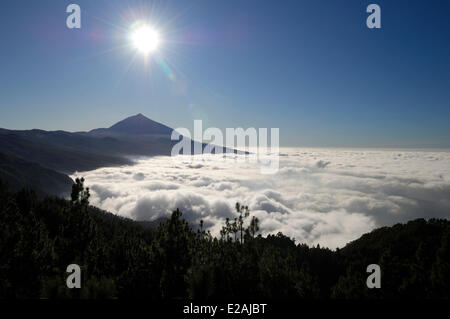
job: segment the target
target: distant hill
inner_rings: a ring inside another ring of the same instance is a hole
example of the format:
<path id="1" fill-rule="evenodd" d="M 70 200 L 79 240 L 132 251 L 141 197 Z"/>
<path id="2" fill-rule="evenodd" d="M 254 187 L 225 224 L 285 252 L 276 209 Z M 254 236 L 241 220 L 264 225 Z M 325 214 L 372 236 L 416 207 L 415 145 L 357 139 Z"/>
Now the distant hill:
<path id="1" fill-rule="evenodd" d="M 38 164 L 29 162 L 17 157 L 3 153 L 0 153 L 0 179 L 6 182 L 12 190 L 18 190 L 26 186 L 35 190 L 39 195 L 52 194 L 58 195 L 64 197 L 69 196 L 73 182 L 68 176 L 49 169 L 45 168 Z"/>

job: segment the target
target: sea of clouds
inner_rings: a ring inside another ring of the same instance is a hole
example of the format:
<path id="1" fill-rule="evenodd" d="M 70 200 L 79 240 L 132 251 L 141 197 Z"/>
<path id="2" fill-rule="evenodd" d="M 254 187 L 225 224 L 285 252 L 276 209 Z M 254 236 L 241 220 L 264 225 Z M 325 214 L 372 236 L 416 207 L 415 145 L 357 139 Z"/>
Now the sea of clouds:
<path id="1" fill-rule="evenodd" d="M 134 166 L 111 167 L 85 172 L 80 172 L 73 176 L 83 176 L 91 190 L 91 204 L 116 214 L 138 220 L 152 220 L 168 216 L 174 209 L 179 208 L 187 220 L 197 226 L 202 219 L 213 235 L 218 235 L 227 217 L 233 219 L 236 215 L 234 208 L 236 202 L 249 206 L 251 214 L 259 218 L 262 235 L 280 232 L 293 238 L 298 242 L 335 248 L 340 247 L 377 227 L 383 226 L 418 218 L 450 218 L 450 152 L 439 151 L 332 149 L 313 149 L 291 148 L 280 150 L 280 168 L 276 174 L 268 175 L 261 174 L 259 165 L 227 159 L 225 162 L 220 155 L 210 155 L 202 160 L 192 161 L 192 157 L 180 157 L 175 161 L 170 157 L 156 157 L 137 160 Z"/>

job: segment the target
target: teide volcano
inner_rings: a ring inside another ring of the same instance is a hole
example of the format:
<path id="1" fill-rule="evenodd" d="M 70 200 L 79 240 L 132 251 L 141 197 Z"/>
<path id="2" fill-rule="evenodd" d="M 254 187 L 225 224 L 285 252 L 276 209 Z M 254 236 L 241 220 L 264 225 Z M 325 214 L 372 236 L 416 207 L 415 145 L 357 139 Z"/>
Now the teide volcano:
<path id="1" fill-rule="evenodd" d="M 140 113 L 138 114 L 127 118 L 121 121 L 106 129 L 96 129 L 89 132 L 89 134 L 94 135 L 115 135 L 119 134 L 126 135 L 155 135 L 170 136 L 173 130 L 173 129 L 150 119 Z"/>

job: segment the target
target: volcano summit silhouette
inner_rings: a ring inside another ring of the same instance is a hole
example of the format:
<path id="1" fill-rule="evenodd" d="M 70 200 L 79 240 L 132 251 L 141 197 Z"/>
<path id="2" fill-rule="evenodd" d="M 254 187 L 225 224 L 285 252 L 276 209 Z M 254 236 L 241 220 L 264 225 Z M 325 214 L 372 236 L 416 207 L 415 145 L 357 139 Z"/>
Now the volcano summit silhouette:
<path id="1" fill-rule="evenodd" d="M 106 129 L 96 129 L 89 132 L 89 134 L 96 134 L 107 135 L 109 132 L 113 135 L 117 134 L 136 135 L 166 135 L 170 136 L 173 130 L 173 129 L 158 122 L 154 121 L 140 113 L 129 117 L 121 121 Z"/>

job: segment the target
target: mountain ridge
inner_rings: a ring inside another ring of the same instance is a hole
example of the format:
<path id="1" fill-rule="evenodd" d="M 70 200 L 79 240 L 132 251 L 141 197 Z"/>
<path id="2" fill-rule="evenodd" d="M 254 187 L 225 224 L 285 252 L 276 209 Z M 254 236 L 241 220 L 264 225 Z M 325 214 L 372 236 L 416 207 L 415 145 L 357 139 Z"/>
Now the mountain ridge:
<path id="1" fill-rule="evenodd" d="M 86 171 L 108 166 L 128 165 L 133 164 L 132 156 L 170 156 L 173 147 L 179 140 L 171 140 L 173 129 L 165 125 L 152 120 L 140 113 L 124 119 L 107 128 L 94 129 L 88 132 L 70 132 L 61 130 L 53 131 L 47 131 L 39 129 L 23 130 L 11 130 L 0 128 L 0 152 L 7 154 L 61 174 L 72 174 L 78 171 Z M 198 149 L 194 145 L 201 144 L 201 150 L 206 144 L 191 140 L 191 149 L 194 153 Z M 28 186 L 26 177 L 21 174 L 15 180 L 25 181 L 22 186 Z M 30 180 L 36 176 L 41 170 L 37 169 L 33 172 L 28 172 Z M 50 175 L 46 174 L 43 178 Z"/>
<path id="2" fill-rule="evenodd" d="M 72 174 L 78 171 L 86 171 L 108 166 L 129 165 L 133 163 L 128 156 L 141 156 L 170 155 L 170 151 L 175 142 L 170 140 L 172 129 L 150 119 L 139 113 L 116 123 L 106 129 L 95 129 L 88 132 L 70 132 L 62 130 L 48 131 L 40 129 L 22 130 L 12 130 L 0 128 L 0 175 L 11 184 L 14 189 L 25 187 L 31 187 L 37 190 L 39 194 L 65 195 L 72 182 L 68 174 Z M 61 187 L 52 187 L 57 184 Z"/>

